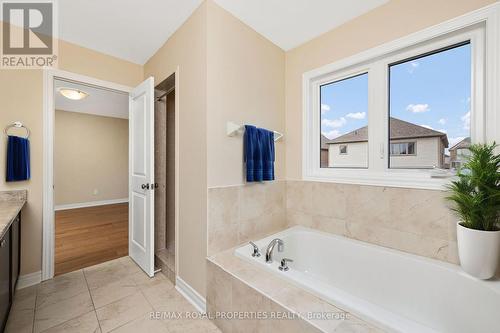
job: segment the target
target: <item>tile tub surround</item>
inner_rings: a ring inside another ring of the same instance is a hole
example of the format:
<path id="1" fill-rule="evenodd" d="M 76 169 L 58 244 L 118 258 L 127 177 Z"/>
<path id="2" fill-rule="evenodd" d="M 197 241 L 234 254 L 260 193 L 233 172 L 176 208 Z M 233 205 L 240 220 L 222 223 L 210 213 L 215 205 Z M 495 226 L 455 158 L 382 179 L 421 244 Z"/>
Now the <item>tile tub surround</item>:
<path id="1" fill-rule="evenodd" d="M 5 332 L 9 333 L 40 332 L 48 333 L 61 332 L 125 332 L 200 333 L 215 333 L 220 331 L 209 320 L 203 319 L 194 320 L 161 318 L 151 319 L 151 312 L 196 311 L 176 290 L 174 285 L 162 274 L 158 274 L 153 278 L 149 278 L 128 256 L 115 260 L 62 275 L 34 286 L 19 290 L 16 294 Z"/>
<path id="2" fill-rule="evenodd" d="M 208 224 L 207 231 L 208 243 L 207 252 L 208 256 L 233 247 L 251 240 L 258 239 L 262 236 L 284 229 L 286 225 L 285 211 L 286 193 L 286 181 L 281 181 L 268 182 L 213 188 L 208 188 Z"/>
<path id="3" fill-rule="evenodd" d="M 446 193 L 442 191 L 384 187 L 305 181 L 287 181 L 286 191 L 287 205 L 287 220 L 288 226 L 300 225 L 403 251 L 456 264 L 458 260 L 456 237 L 456 218 L 449 209 L 444 198 Z"/>
<path id="4" fill-rule="evenodd" d="M 7 230 L 8 230 L 13 220 L 21 210 L 25 204 L 27 200 L 27 190 L 20 190 L 18 191 L 4 191 L 0 192 L 0 238 L 2 238 Z"/>
<path id="5" fill-rule="evenodd" d="M 323 300 L 258 267 L 242 260 L 234 255 L 234 249 L 229 249 L 207 259 L 207 311 L 221 331 L 225 333 L 248 332 L 260 332 L 264 333 L 279 332 L 348 332 L 369 333 L 381 332 L 383 331 L 344 311 L 338 307 Z M 216 315 L 222 313 L 236 313 L 234 312 L 260 313 L 261 318 L 268 318 L 259 320 L 253 318 L 243 319 L 227 319 Z M 299 313 L 303 314 L 312 313 L 328 313 L 332 319 L 309 319 L 298 317 Z"/>

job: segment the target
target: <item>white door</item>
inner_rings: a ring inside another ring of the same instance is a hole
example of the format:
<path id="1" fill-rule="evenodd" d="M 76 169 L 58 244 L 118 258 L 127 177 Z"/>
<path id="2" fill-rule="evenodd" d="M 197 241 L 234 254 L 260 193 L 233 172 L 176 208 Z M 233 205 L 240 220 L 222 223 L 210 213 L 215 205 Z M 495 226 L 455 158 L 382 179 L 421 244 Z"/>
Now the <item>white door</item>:
<path id="1" fill-rule="evenodd" d="M 150 277 L 154 277 L 154 150 L 154 79 L 150 77 L 134 89 L 129 95 L 129 255 Z"/>

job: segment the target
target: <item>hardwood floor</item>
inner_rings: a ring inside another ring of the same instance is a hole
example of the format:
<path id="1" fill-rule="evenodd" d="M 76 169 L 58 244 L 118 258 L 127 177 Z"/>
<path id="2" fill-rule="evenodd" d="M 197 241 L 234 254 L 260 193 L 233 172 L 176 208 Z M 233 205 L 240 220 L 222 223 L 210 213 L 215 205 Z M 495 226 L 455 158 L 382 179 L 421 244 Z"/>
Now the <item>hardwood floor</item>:
<path id="1" fill-rule="evenodd" d="M 58 211 L 55 212 L 55 275 L 59 275 L 93 265 L 128 255 L 128 203 L 118 204 Z"/>

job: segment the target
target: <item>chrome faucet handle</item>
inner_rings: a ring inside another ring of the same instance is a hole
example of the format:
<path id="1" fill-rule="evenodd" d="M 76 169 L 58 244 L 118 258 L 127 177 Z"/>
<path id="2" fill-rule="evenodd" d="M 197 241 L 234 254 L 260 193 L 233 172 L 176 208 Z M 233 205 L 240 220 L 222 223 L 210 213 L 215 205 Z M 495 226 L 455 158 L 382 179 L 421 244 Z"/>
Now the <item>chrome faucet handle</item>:
<path id="1" fill-rule="evenodd" d="M 278 266 L 279 270 L 284 271 L 288 271 L 289 269 L 288 264 L 286 263 L 290 262 L 294 262 L 293 261 L 292 259 L 285 258 L 284 257 L 281 261 L 279 268 Z"/>
<path id="2" fill-rule="evenodd" d="M 260 250 L 256 244 L 254 242 L 250 241 L 249 244 L 252 245 L 253 249 L 252 257 L 260 257 L 261 255 Z"/>

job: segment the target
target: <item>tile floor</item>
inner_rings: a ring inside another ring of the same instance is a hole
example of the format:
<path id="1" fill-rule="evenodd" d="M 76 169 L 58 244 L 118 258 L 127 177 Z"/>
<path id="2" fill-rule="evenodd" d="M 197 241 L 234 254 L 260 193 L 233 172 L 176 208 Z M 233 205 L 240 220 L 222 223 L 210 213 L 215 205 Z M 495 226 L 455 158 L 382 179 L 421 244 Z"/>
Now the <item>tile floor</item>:
<path id="1" fill-rule="evenodd" d="M 214 333 L 219 331 L 211 322 L 205 319 L 150 319 L 151 312 L 188 311 L 195 311 L 194 307 L 179 294 L 172 283 L 161 273 L 150 279 L 128 256 L 62 275 L 40 284 L 17 291 L 6 329 L 6 333 L 43 332 L 69 332 L 73 333 L 96 332 L 144 332 L 153 333 L 157 332 L 174 333 L 178 332 L 193 333 Z"/>

